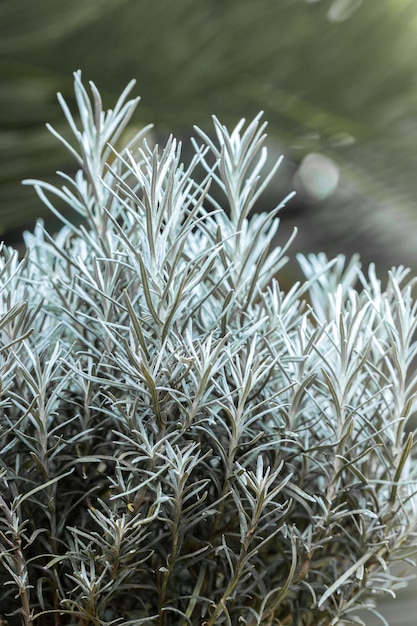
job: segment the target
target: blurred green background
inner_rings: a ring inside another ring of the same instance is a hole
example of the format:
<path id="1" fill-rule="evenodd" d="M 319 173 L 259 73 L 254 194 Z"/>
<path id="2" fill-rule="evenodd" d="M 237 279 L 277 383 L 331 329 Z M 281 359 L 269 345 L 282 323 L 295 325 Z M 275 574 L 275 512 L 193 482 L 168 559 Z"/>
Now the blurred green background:
<path id="1" fill-rule="evenodd" d="M 140 126 L 153 121 L 157 138 L 172 132 L 187 139 L 195 123 L 209 131 L 213 113 L 230 126 L 242 117 L 251 118 L 262 109 L 267 122 L 271 155 L 286 154 L 285 164 L 260 209 L 273 207 L 282 196 L 295 188 L 298 194 L 282 215 L 281 236 L 284 240 L 295 224 L 300 230 L 292 251 L 360 252 L 365 265 L 374 260 L 381 271 L 402 263 L 417 270 L 417 203 L 417 0 L 0 0 L 0 238 L 16 245 L 24 228 L 30 228 L 45 211 L 32 190 L 19 184 L 24 177 L 52 178 L 56 170 L 71 170 L 73 164 L 45 127 L 47 120 L 61 132 L 66 128 L 55 94 L 60 90 L 71 104 L 74 70 L 82 68 L 84 80 L 93 80 L 101 90 L 106 106 L 111 106 L 130 78 L 137 78 L 136 94 L 143 96 L 133 124 Z M 400 592 L 400 601 L 382 604 L 393 626 L 415 625 L 416 586 L 406 593 Z"/>
<path id="2" fill-rule="evenodd" d="M 65 124 L 54 93 L 59 90 L 72 101 L 72 72 L 81 67 L 85 79 L 96 81 L 109 107 L 132 76 L 137 79 L 136 92 L 143 97 L 134 123 L 155 122 L 158 136 L 172 132 L 188 138 L 194 122 L 209 129 L 213 112 L 228 125 L 263 110 L 268 121 L 271 152 L 284 152 L 286 163 L 264 206 L 273 205 L 279 196 L 296 187 L 298 195 L 283 216 L 285 234 L 297 223 L 300 231 L 294 249 L 361 252 L 366 263 L 374 259 L 383 269 L 401 263 L 417 267 L 417 254 L 414 239 L 417 223 L 415 199 L 417 188 L 417 1 L 409 0 L 175 0 L 1 0 L 0 13 L 0 233 L 7 240 L 14 240 L 22 227 L 29 227 L 43 210 L 30 189 L 20 186 L 22 177 L 49 177 L 54 170 L 71 168 L 65 153 L 43 126 L 48 120 L 61 131 Z M 320 189 L 305 189 L 305 181 L 312 174 Z"/>

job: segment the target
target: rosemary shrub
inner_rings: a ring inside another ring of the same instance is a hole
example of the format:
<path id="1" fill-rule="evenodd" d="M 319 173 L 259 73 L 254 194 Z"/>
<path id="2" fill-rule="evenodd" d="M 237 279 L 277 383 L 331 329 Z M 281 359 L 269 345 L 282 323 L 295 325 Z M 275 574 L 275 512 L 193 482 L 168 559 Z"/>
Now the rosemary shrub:
<path id="1" fill-rule="evenodd" d="M 79 226 L 68 220 L 54 237 L 40 224 L 25 239 L 27 253 L 20 261 L 15 251 L 3 246 L 1 261 L 1 379 L 0 614 L 7 624 L 96 626 L 108 624 L 172 626 L 364 624 L 357 612 L 364 609 L 378 615 L 374 599 L 399 585 L 391 565 L 409 560 L 416 533 L 416 466 L 408 417 L 412 412 L 417 378 L 412 366 L 416 351 L 416 304 L 412 294 L 415 282 L 403 267 L 392 271 L 384 289 L 371 266 L 366 276 L 357 259 L 328 261 L 323 255 L 298 258 L 306 279 L 284 294 L 277 279 L 287 251 L 272 244 L 278 227 L 277 211 L 248 216 L 280 163 L 266 173 L 265 125 L 258 117 L 248 125 L 242 120 L 231 133 L 214 118 L 214 140 L 196 128 L 195 157 L 188 166 L 181 163 L 181 146 L 171 137 L 162 150 L 139 137 L 119 153 L 113 150 L 138 101 L 128 99 L 130 84 L 113 109 L 104 113 L 97 88 L 91 83 L 91 99 L 76 72 L 74 86 L 80 114 L 76 122 L 63 98 L 58 97 L 74 137 L 72 143 L 51 129 L 73 155 L 78 169 L 73 178 L 61 172 L 62 186 L 31 180 L 41 200 L 57 215 L 64 204 L 75 212 Z"/>

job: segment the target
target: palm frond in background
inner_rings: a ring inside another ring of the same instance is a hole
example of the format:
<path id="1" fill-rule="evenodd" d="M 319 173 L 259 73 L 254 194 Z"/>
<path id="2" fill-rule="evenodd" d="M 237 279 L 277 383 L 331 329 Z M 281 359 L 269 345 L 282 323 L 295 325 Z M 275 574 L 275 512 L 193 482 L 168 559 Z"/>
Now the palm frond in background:
<path id="1" fill-rule="evenodd" d="M 312 202 L 301 194 L 294 205 L 306 214 L 299 246 L 314 233 L 313 248 L 354 251 L 355 245 L 384 265 L 402 262 L 417 265 L 411 233 L 417 220 L 417 213 L 413 204 L 416 193 L 417 97 L 417 5 L 411 0 L 379 0 L 378 4 L 356 0 L 204 0 L 157 0 L 94 0 L 90 2 L 59 0 L 4 0 L 0 7 L 0 157 L 3 164 L 0 173 L 0 228 L 4 233 L 31 223 L 41 208 L 18 182 L 27 175 L 42 176 L 51 171 L 51 162 L 65 168 L 65 158 L 45 131 L 44 120 L 58 120 L 60 113 L 54 94 L 59 89 L 70 99 L 72 71 L 81 66 L 85 77 L 94 80 L 111 101 L 132 76 L 138 80 L 137 92 L 143 96 L 137 125 L 155 119 L 159 135 L 172 131 L 189 135 L 191 120 L 208 128 L 212 112 L 229 124 L 244 115 L 250 117 L 262 108 L 270 124 L 269 131 L 278 149 L 288 154 L 288 179 L 280 183 L 290 189 L 295 185 L 292 177 L 301 161 L 308 153 L 323 153 L 335 161 L 342 173 L 342 185 L 322 203 Z"/>

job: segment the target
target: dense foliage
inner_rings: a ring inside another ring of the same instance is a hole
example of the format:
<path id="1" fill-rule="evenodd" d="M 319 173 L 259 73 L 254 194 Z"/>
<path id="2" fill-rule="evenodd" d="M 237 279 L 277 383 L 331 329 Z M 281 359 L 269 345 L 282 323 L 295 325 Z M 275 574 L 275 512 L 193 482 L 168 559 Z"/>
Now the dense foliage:
<path id="1" fill-rule="evenodd" d="M 272 245 L 278 226 L 277 212 L 248 215 L 280 163 L 265 175 L 264 125 L 259 116 L 247 125 L 243 120 L 230 132 L 214 118 L 215 141 L 196 128 L 195 157 L 188 166 L 181 162 L 181 146 L 172 137 L 162 149 L 143 140 L 146 129 L 118 154 L 111 147 L 123 132 L 136 104 L 126 90 L 113 110 L 104 112 L 94 84 L 91 100 L 77 72 L 74 85 L 80 118 L 76 122 L 62 97 L 61 104 L 74 136 L 71 143 L 61 137 L 78 165 L 74 177 L 61 173 L 62 186 L 28 180 L 53 212 L 64 203 L 78 214 L 79 226 L 69 222 L 53 237 L 41 225 L 25 238 L 27 253 L 21 261 L 13 250 L 3 247 L 1 262 L 0 332 L 1 420 L 0 614 L 11 624 L 134 625 L 300 625 L 361 624 L 358 609 L 374 611 L 374 599 L 397 584 L 390 566 L 409 557 L 417 520 L 415 447 L 406 421 L 413 409 L 416 378 L 412 369 L 417 321 L 413 282 L 402 267 L 392 272 L 384 288 L 372 269 L 365 276 L 357 259 L 328 261 L 323 255 L 298 258 L 306 280 L 283 293 L 278 274 L 285 261 L 285 249 Z"/>

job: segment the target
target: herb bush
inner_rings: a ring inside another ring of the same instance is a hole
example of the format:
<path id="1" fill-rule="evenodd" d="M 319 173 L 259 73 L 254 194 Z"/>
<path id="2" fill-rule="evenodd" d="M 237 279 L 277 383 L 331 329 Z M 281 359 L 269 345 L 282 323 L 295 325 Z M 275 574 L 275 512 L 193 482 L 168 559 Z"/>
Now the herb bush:
<path id="1" fill-rule="evenodd" d="M 51 130 L 70 150 L 79 168 L 74 177 L 61 173 L 62 186 L 27 180 L 55 214 L 63 204 L 75 211 L 79 225 L 66 220 L 57 235 L 46 234 L 41 223 L 25 239 L 27 253 L 20 261 L 15 251 L 3 246 L 1 262 L 1 424 L 0 613 L 6 624 L 137 625 L 299 625 L 362 624 L 358 609 L 376 613 L 375 598 L 402 583 L 391 567 L 410 558 L 416 533 L 416 467 L 409 417 L 412 413 L 417 376 L 414 372 L 416 308 L 412 293 L 415 282 L 403 267 L 393 270 L 383 288 L 372 267 L 365 276 L 357 259 L 328 261 L 323 255 L 298 258 L 306 279 L 284 293 L 277 282 L 287 251 L 272 244 L 278 227 L 277 211 L 248 216 L 279 164 L 266 174 L 265 123 L 241 121 L 231 133 L 214 118 L 214 140 L 196 128 L 195 157 L 188 166 L 181 163 L 181 146 L 171 137 L 162 150 L 138 136 L 121 152 L 113 150 L 138 101 L 128 99 L 130 84 L 112 111 L 103 112 L 98 89 L 91 83 L 91 99 L 76 72 L 75 91 L 80 114 L 76 122 L 61 96 L 60 101 L 73 135 L 72 143 Z"/>

